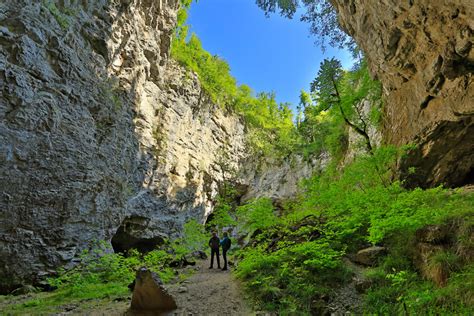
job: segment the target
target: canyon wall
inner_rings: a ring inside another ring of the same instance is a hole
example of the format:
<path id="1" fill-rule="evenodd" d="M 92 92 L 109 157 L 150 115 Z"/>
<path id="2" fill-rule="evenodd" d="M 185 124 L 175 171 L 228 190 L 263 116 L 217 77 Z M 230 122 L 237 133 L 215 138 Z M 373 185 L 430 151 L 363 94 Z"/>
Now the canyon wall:
<path id="1" fill-rule="evenodd" d="M 442 184 L 457 186 L 474 182 L 474 3 L 470 0 L 446 0 L 442 1 L 422 0 L 331 0 L 338 12 L 340 24 L 356 41 L 366 54 L 372 74 L 383 83 L 386 103 L 384 111 L 383 134 L 385 142 L 397 145 L 414 144 L 416 146 L 401 164 L 401 173 L 408 185 L 427 187 Z M 417 173 L 410 172 L 412 166 Z"/>
<path id="2" fill-rule="evenodd" d="M 179 234 L 183 223 L 190 217 L 202 221 L 212 208 L 211 200 L 222 177 L 218 164 L 219 152 L 226 151 L 235 166 L 244 154 L 244 127 L 238 117 L 225 112 L 204 99 L 197 76 L 183 69 L 168 58 L 178 5 L 176 0 L 28 1 L 8 0 L 0 2 L 0 210 L 0 269 L 1 291 L 6 292 L 25 282 L 35 282 L 52 273 L 61 265 L 74 263 L 75 257 L 85 248 L 93 246 L 92 241 L 110 240 L 117 251 L 133 247 L 150 248 L 168 237 Z"/>

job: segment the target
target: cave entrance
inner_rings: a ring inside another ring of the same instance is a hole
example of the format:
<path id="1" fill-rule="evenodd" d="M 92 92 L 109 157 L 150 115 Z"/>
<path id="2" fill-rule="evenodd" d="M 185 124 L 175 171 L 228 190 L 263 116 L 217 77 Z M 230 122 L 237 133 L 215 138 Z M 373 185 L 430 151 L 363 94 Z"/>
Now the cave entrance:
<path id="1" fill-rule="evenodd" d="M 130 216 L 125 219 L 117 230 L 111 241 L 111 243 L 115 253 L 125 253 L 131 249 L 137 249 L 139 252 L 144 253 L 154 250 L 158 246 L 164 244 L 164 239 L 160 236 L 153 235 L 153 230 L 149 228 L 150 219 L 142 216 Z"/>
<path id="2" fill-rule="evenodd" d="M 464 177 L 462 182 L 461 182 L 459 186 L 461 186 L 474 185 L 474 166 L 471 166 L 470 170 L 467 173 Z"/>

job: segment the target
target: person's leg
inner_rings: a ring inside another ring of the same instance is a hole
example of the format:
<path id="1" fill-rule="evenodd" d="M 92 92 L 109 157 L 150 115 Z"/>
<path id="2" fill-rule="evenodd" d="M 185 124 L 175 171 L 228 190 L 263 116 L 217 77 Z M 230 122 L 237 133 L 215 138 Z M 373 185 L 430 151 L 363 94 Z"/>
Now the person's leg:
<path id="1" fill-rule="evenodd" d="M 219 249 L 216 249 L 216 255 L 218 268 L 220 268 L 220 260 L 219 253 Z"/>
<path id="2" fill-rule="evenodd" d="M 223 250 L 223 255 L 224 265 L 223 270 L 227 270 L 227 259 L 226 255 L 227 251 L 225 250 Z"/>
<path id="3" fill-rule="evenodd" d="M 211 248 L 211 256 L 210 267 L 208 268 L 213 268 L 213 264 L 214 260 L 215 250 Z"/>

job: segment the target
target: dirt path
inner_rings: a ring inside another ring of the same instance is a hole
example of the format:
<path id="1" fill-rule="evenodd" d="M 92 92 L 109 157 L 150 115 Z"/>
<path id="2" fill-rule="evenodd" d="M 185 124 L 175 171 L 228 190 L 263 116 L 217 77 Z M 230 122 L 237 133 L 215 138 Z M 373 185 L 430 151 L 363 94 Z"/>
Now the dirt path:
<path id="1" fill-rule="evenodd" d="M 199 268 L 196 273 L 186 280 L 181 285 L 176 284 L 169 287 L 169 291 L 175 298 L 178 308 L 172 315 L 184 316 L 195 315 L 253 315 L 250 309 L 245 303 L 237 281 L 233 277 L 229 271 L 223 271 L 216 268 L 212 269 L 208 269 L 209 261 L 198 261 L 197 264 Z"/>

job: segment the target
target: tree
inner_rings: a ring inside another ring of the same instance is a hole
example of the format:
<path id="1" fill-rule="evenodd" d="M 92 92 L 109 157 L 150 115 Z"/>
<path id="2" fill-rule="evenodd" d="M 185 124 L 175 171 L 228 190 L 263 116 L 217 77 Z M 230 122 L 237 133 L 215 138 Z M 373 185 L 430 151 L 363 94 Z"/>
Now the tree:
<path id="1" fill-rule="evenodd" d="M 338 85 L 340 85 L 341 80 L 343 76 L 344 72 L 340 61 L 334 58 L 329 59 L 331 60 L 326 59 L 320 64 L 320 68 L 316 77 L 311 83 L 310 89 L 312 93 L 315 93 L 318 99 L 318 104 L 320 108 L 320 111 L 327 110 L 340 102 L 340 97 L 338 89 Z"/>
<path id="2" fill-rule="evenodd" d="M 340 61 L 332 57 L 330 60 L 326 59 L 321 63 L 318 74 L 311 84 L 311 91 L 317 96 L 318 108 L 319 111 L 325 111 L 331 108 L 337 107 L 346 124 L 352 128 L 360 135 L 364 138 L 367 150 L 372 154 L 373 150 L 368 133 L 368 125 L 362 112 L 361 105 L 362 98 L 353 98 L 352 94 L 356 95 L 360 84 L 359 81 L 358 72 L 346 74 L 343 70 Z M 363 97 L 369 92 L 364 90 Z"/>
<path id="3" fill-rule="evenodd" d="M 302 21 L 310 23 L 310 32 L 316 36 L 316 41 L 324 50 L 326 41 L 329 40 L 329 44 L 334 47 L 342 48 L 345 47 L 351 50 L 355 48 L 355 44 L 351 37 L 346 34 L 339 25 L 337 17 L 337 13 L 331 1 L 327 0 L 256 0 L 257 5 L 264 10 L 267 15 L 278 10 L 281 15 L 292 19 L 298 8 L 302 6 L 305 7 L 306 11 L 300 18 Z"/>
<path id="4" fill-rule="evenodd" d="M 303 120 L 303 112 L 304 114 L 306 108 L 312 104 L 311 96 L 306 91 L 302 90 L 300 92 L 300 99 L 299 103 L 296 108 L 297 109 L 296 124 L 299 128 Z"/>

